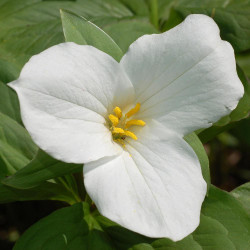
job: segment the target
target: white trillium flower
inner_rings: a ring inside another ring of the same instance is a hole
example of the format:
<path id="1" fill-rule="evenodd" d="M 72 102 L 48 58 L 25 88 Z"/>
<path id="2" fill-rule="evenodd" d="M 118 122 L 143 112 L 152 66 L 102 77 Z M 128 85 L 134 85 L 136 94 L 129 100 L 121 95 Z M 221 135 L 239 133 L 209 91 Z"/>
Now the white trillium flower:
<path id="1" fill-rule="evenodd" d="M 73 163 L 84 163 L 84 178 L 86 190 L 96 205 L 101 214 L 129 229 L 150 237 L 166 237 L 175 241 L 180 240 L 195 230 L 199 223 L 201 205 L 206 193 L 206 184 L 202 176 L 199 160 L 190 146 L 184 141 L 183 136 L 200 128 L 207 128 L 221 117 L 230 113 L 236 106 L 243 93 L 243 87 L 237 75 L 233 49 L 229 43 L 220 39 L 218 27 L 212 19 L 204 15 L 190 15 L 184 22 L 164 34 L 145 35 L 134 42 L 118 64 L 111 56 L 91 46 L 85 45 L 81 46 L 73 43 L 65 43 L 54 46 L 35 56 L 25 65 L 18 80 L 9 84 L 15 89 L 19 97 L 22 117 L 25 126 L 38 146 L 56 159 Z"/>

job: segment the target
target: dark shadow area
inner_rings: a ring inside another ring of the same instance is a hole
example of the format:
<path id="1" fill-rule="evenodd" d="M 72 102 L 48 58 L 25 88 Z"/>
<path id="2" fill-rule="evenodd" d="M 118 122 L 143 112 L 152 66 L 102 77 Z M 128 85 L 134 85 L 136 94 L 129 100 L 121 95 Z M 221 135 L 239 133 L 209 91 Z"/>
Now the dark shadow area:
<path id="1" fill-rule="evenodd" d="M 48 215 L 52 212 L 60 208 L 65 206 L 65 204 L 61 202 L 53 201 L 27 201 L 23 202 L 15 202 L 7 204 L 0 204 L 0 250 L 8 250 L 12 249 L 16 241 L 25 230 L 38 221 L 42 218 Z"/>
<path id="2" fill-rule="evenodd" d="M 250 117 L 237 123 L 233 128 L 226 132 L 220 134 L 210 142 L 205 145 L 205 148 L 207 152 L 209 157 L 211 178 L 211 182 L 216 186 L 226 191 L 230 191 L 243 184 L 250 181 Z"/>

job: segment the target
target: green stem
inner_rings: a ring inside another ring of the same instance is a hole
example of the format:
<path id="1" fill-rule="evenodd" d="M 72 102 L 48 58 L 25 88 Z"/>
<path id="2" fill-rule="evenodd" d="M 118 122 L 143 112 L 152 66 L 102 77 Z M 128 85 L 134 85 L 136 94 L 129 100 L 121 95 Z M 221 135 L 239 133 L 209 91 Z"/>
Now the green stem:
<path id="1" fill-rule="evenodd" d="M 159 24 L 158 9 L 158 0 L 149 0 L 149 5 L 150 15 L 150 19 L 151 23 L 155 26 L 156 29 L 159 29 Z"/>
<path id="2" fill-rule="evenodd" d="M 69 184 L 68 186 L 68 183 L 62 178 L 64 177 L 58 177 L 57 180 L 63 184 L 66 189 L 70 191 L 74 198 L 76 202 L 81 202 L 81 199 L 78 194 L 75 193 L 75 192 Z"/>
<path id="3" fill-rule="evenodd" d="M 78 190 L 79 195 L 82 201 L 84 201 L 87 194 L 85 189 L 83 177 L 83 171 L 80 172 L 75 174 L 74 175 L 75 179 L 77 184 Z"/>
<path id="4" fill-rule="evenodd" d="M 92 201 L 89 195 L 87 194 L 86 193 L 85 202 L 87 203 L 91 206 L 93 202 Z"/>

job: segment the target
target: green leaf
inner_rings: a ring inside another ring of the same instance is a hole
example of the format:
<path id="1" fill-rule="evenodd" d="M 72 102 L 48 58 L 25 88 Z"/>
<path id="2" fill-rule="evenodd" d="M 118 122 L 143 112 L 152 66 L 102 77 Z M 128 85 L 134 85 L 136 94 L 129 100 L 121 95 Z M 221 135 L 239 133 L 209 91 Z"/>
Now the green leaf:
<path id="1" fill-rule="evenodd" d="M 244 93 L 243 97 L 240 100 L 236 108 L 232 112 L 229 116 L 231 122 L 238 121 L 242 119 L 247 117 L 249 113 L 250 109 L 250 85 L 244 73 L 240 68 L 241 67 L 237 67 L 237 72 L 240 79 L 243 84 L 244 88 Z"/>
<path id="2" fill-rule="evenodd" d="M 201 221 L 199 226 L 192 235 L 193 240 L 198 243 L 202 250 L 203 249 L 208 248 L 208 247 L 214 250 L 218 249 L 219 250 L 230 250 L 230 249 L 234 250 L 235 248 L 234 244 L 232 242 L 228 237 L 228 232 L 222 224 L 216 220 L 202 214 L 201 215 Z"/>
<path id="3" fill-rule="evenodd" d="M 84 203 L 78 203 L 70 207 L 63 208 L 52 213 L 32 226 L 23 234 L 14 247 L 13 250 L 38 250 L 61 249 L 80 250 L 78 249 L 107 250 L 114 249 L 106 233 L 101 230 L 94 218 L 90 215 L 88 204 Z M 90 217 L 92 217 L 90 222 Z"/>
<path id="4" fill-rule="evenodd" d="M 154 249 L 179 250 L 202 250 L 202 247 L 194 240 L 192 236 L 190 236 L 178 242 L 172 242 L 171 240 L 167 239 L 156 240 L 156 241 L 152 243 L 153 250 Z M 144 248 L 138 248 L 138 250 L 142 250 Z"/>
<path id="5" fill-rule="evenodd" d="M 216 136 L 221 133 L 230 129 L 235 126 L 236 123 L 231 123 L 224 126 L 218 126 L 214 125 L 211 127 L 203 130 L 203 129 L 196 131 L 197 134 L 202 143 L 206 143 L 208 142 Z"/>
<path id="6" fill-rule="evenodd" d="M 249 182 L 242 185 L 231 191 L 231 193 L 242 205 L 245 209 L 245 210 L 250 217 L 250 182 Z"/>
<path id="7" fill-rule="evenodd" d="M 4 185 L 0 183 L 0 203 L 7 203 L 15 201 L 39 200 L 57 200 L 66 202 L 69 204 L 73 204 L 80 201 L 79 197 L 77 200 L 74 196 L 73 197 L 72 192 L 71 192 L 62 185 L 56 183 L 48 182 L 44 182 L 42 183 L 36 187 L 30 189 L 22 190 L 14 188 Z"/>
<path id="8" fill-rule="evenodd" d="M 5 68 L 2 70 L 8 69 L 8 74 L 1 79 L 4 83 L 15 79 L 23 66 L 32 55 L 39 53 L 47 48 L 59 43 L 64 42 L 63 32 L 60 17 L 60 9 L 66 9 L 75 13 L 80 14 L 90 21 L 95 23 L 101 27 L 121 21 L 125 18 L 131 18 L 135 16 L 125 5 L 115 0 L 87 0 L 65 1 L 56 1 L 26 0 L 21 1 L 9 0 L 11 1 L 0 0 L 0 74 L 3 62 Z M 130 33 L 122 32 L 119 42 L 130 37 Z M 143 24 L 152 27 L 148 19 L 143 20 Z M 145 28 L 140 33 L 146 32 Z M 138 20 L 139 24 L 142 21 Z"/>
<path id="9" fill-rule="evenodd" d="M 21 124 L 22 124 L 20 113 L 20 111 L 18 99 L 16 93 L 10 88 L 4 84 L 5 83 L 0 82 L 0 112 L 8 116 L 16 121 Z"/>
<path id="10" fill-rule="evenodd" d="M 18 76 L 20 69 L 19 67 L 9 61 L 12 61 L 10 56 L 9 55 L 6 51 L 2 49 L 1 44 L 0 46 L 0 81 L 1 81 L 5 83 L 11 82 L 11 81 L 15 80 Z"/>
<path id="11" fill-rule="evenodd" d="M 208 198 L 206 198 L 202 208 L 202 213 L 207 216 L 217 221 L 226 229 L 228 233 L 228 237 L 234 245 L 236 249 L 248 249 L 250 244 L 250 217 L 246 213 L 239 201 L 236 200 L 231 194 L 221 190 L 213 186 L 211 186 Z"/>
<path id="12" fill-rule="evenodd" d="M 155 240 L 151 245 L 143 243 L 136 245 L 129 249 L 138 250 L 142 250 L 147 249 L 152 250 L 156 249 L 173 250 L 200 250 L 202 249 L 200 245 L 195 241 L 194 241 L 192 236 L 189 236 L 187 237 L 181 241 L 177 242 L 174 242 L 166 238 L 162 239 Z"/>
<path id="13" fill-rule="evenodd" d="M 211 183 L 210 172 L 209 165 L 209 161 L 205 150 L 201 142 L 198 137 L 195 133 L 192 133 L 188 135 L 184 137 L 184 138 L 188 144 L 192 147 L 198 158 L 200 162 L 203 177 L 207 184 L 207 193 L 208 193 Z"/>
<path id="14" fill-rule="evenodd" d="M 174 8 L 171 8 L 169 11 L 168 15 L 166 16 L 168 16 L 167 21 L 163 22 L 161 28 L 162 31 L 164 32 L 168 30 L 173 28 L 179 24 L 183 21 L 183 16 L 176 11 L 175 10 Z"/>
<path id="15" fill-rule="evenodd" d="M 113 38 L 122 50 L 122 51 L 126 52 L 131 43 L 133 43 L 135 40 L 144 35 L 147 34 L 159 33 L 159 32 L 153 25 L 149 23 L 148 18 L 140 17 L 136 17 L 138 18 L 124 18 L 123 20 L 109 24 L 103 27 L 103 30 Z"/>
<path id="16" fill-rule="evenodd" d="M 34 187 L 40 184 L 42 182 L 54 178 L 68 174 L 78 172 L 82 170 L 83 164 L 71 164 L 62 162 L 55 159 L 51 157 L 41 150 L 39 150 L 35 158 L 26 166 L 18 171 L 13 175 L 3 180 L 2 183 L 9 186 L 16 188 L 25 189 Z"/>
<path id="17" fill-rule="evenodd" d="M 204 249 L 221 250 L 235 250 L 235 247 L 231 241 L 228 237 L 228 231 L 217 221 L 211 218 L 201 214 L 201 221 L 200 225 L 194 233 L 188 236 L 182 240 L 177 242 L 173 242 L 168 239 L 162 239 L 154 241 L 152 244 L 153 249 L 161 249 L 163 248 L 167 250 L 177 249 L 180 250 L 200 250 Z M 138 248 L 138 250 L 142 249 L 144 248 Z"/>
<path id="18" fill-rule="evenodd" d="M 81 45 L 91 45 L 104 52 L 110 55 L 119 62 L 123 54 L 123 53 L 116 43 L 102 30 L 98 27 L 83 17 L 77 15 L 71 12 L 65 10 L 61 10 L 61 16 L 63 28 L 65 39 L 68 42 L 74 42 Z"/>
<path id="19" fill-rule="evenodd" d="M 118 22 L 113 19 L 104 19 L 110 22 L 103 24 L 103 19 L 98 19 L 94 18 L 93 21 L 100 25 L 104 26 L 102 31 L 99 27 L 88 21 L 84 18 L 72 13 L 68 11 L 62 10 L 61 13 L 64 32 L 65 37 L 66 41 L 71 41 L 75 42 L 79 44 L 88 44 L 93 46 L 101 50 L 114 57 L 119 62 L 123 54 L 122 50 L 123 51 L 127 51 L 129 45 L 142 35 L 147 34 L 158 33 L 157 29 L 154 28 L 152 24 L 149 23 L 148 18 L 130 18 L 125 18 Z M 111 39 L 113 38 L 119 45 L 119 46 Z"/>
<path id="20" fill-rule="evenodd" d="M 229 41 L 237 52 L 248 50 L 250 47 L 250 20 L 249 16 L 250 6 L 250 2 L 247 0 L 203 0 L 204 1 L 196 0 L 178 0 L 174 1 L 164 0 L 159 0 L 160 12 L 160 17 L 164 19 L 168 22 L 169 14 L 172 7 L 173 9 L 181 15 L 183 19 L 190 14 L 204 14 L 212 17 L 218 25 L 220 29 L 222 39 Z"/>
<path id="21" fill-rule="evenodd" d="M 122 2 L 126 7 L 130 9 L 132 13 L 135 13 L 136 15 L 143 16 L 148 16 L 149 14 L 149 10 L 145 0 L 135 0 L 137 1 L 131 0 L 120 0 L 120 2 Z"/>
<path id="22" fill-rule="evenodd" d="M 112 240 L 113 243 L 116 247 L 116 249 L 129 249 L 129 248 L 141 243 L 146 243 L 150 244 L 153 240 L 153 239 L 147 237 L 136 233 L 129 230 L 120 226 L 114 222 L 111 221 L 105 217 L 101 216 L 98 213 L 95 218 L 103 229 L 109 236 Z"/>
<path id="23" fill-rule="evenodd" d="M 238 64 L 242 69 L 248 78 L 250 78 L 250 51 L 247 52 L 238 54 L 236 54 L 236 60 Z"/>
<path id="24" fill-rule="evenodd" d="M 14 174 L 16 170 L 20 169 L 29 163 L 33 158 L 37 151 L 37 146 L 33 142 L 28 133 L 22 126 L 12 119 L 6 115 L 0 112 L 0 156 L 1 160 L 4 164 L 6 169 L 6 175 Z M 0 171 L 1 173 L 2 166 L 0 166 Z"/>
<path id="25" fill-rule="evenodd" d="M 128 249 L 131 250 L 143 250 L 141 249 L 146 250 L 153 250 L 156 248 L 153 248 L 150 244 L 144 243 L 136 245 L 135 245 L 132 247 Z"/>

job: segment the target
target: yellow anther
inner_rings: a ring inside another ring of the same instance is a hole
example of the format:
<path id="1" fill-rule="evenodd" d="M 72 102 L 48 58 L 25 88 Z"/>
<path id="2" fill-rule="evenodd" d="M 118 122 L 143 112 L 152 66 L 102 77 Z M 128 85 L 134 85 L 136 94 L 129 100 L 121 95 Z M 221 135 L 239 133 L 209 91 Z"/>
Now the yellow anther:
<path id="1" fill-rule="evenodd" d="M 115 115 L 110 114 L 109 117 L 110 121 L 111 121 L 113 126 L 117 126 L 119 122 L 118 116 L 117 118 Z"/>
<path id="2" fill-rule="evenodd" d="M 128 136 L 135 140 L 137 140 L 137 136 L 135 134 L 130 131 L 124 131 L 124 135 Z"/>
<path id="3" fill-rule="evenodd" d="M 129 128 L 131 126 L 135 125 L 140 126 L 144 126 L 146 123 L 142 120 L 137 120 L 133 119 L 135 120 L 131 120 L 127 122 L 126 121 L 125 128 Z"/>
<path id="4" fill-rule="evenodd" d="M 108 122 L 109 128 L 112 133 L 113 140 L 118 143 L 125 147 L 126 139 L 126 137 L 129 137 L 135 140 L 137 140 L 137 136 L 132 132 L 128 130 L 127 129 L 131 126 L 145 126 L 146 123 L 142 120 L 139 120 L 135 119 L 129 120 L 130 117 L 137 113 L 140 109 L 140 103 L 137 103 L 134 108 L 133 108 L 127 112 L 124 117 L 121 109 L 117 106 L 113 109 L 113 114 L 108 115 L 110 122 Z"/>
<path id="5" fill-rule="evenodd" d="M 115 107 L 113 111 L 119 119 L 122 117 L 122 112 L 120 108 L 119 107 Z"/>
<path id="6" fill-rule="evenodd" d="M 113 134 L 125 134 L 125 131 L 124 130 L 120 128 L 114 127 L 112 131 Z"/>
<path id="7" fill-rule="evenodd" d="M 126 113 L 126 117 L 128 118 L 137 113 L 140 109 L 140 103 L 137 103 L 136 106 Z"/>

